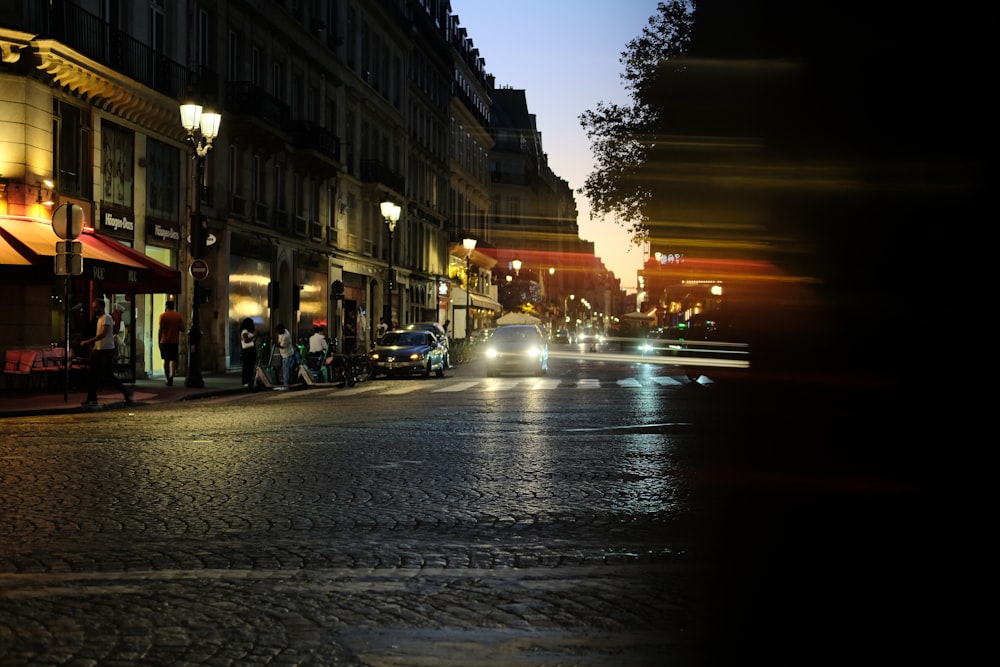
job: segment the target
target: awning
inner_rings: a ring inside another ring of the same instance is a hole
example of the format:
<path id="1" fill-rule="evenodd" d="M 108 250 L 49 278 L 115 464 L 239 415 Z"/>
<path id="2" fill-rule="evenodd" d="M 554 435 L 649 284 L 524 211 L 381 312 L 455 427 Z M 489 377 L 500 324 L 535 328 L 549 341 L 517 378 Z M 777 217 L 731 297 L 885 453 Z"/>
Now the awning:
<path id="1" fill-rule="evenodd" d="M 474 307 L 499 312 L 502 310 L 501 304 L 489 297 L 472 293 L 471 296 L 471 305 Z M 464 307 L 467 302 L 467 294 L 464 289 L 457 287 L 453 287 L 451 293 L 452 305 Z"/>
<path id="2" fill-rule="evenodd" d="M 472 305 L 476 307 L 499 312 L 503 309 L 500 303 L 488 297 L 472 294 Z"/>
<path id="3" fill-rule="evenodd" d="M 179 293 L 181 286 L 179 272 L 131 248 L 124 246 L 109 238 L 99 236 L 91 232 L 85 232 L 77 239 L 82 245 L 84 278 L 99 282 L 102 290 L 125 293 Z M 33 268 L 36 276 L 54 275 L 56 243 L 62 240 L 54 233 L 49 223 L 34 220 L 0 219 L 0 247 L 8 246 L 25 261 L 18 261 L 16 256 L 11 256 L 12 261 L 0 261 L 0 263 L 8 266 L 29 265 Z M 0 260 L 7 257 L 0 249 Z"/>
<path id="4" fill-rule="evenodd" d="M 108 251 L 120 257 L 125 257 L 142 265 L 150 271 L 150 276 L 146 283 L 133 290 L 117 290 L 125 292 L 167 294 L 177 295 L 181 292 L 181 277 L 180 272 L 132 248 L 118 243 L 112 239 L 94 234 L 83 234 L 80 240 L 84 241 L 84 254 L 86 258 L 88 244 L 96 251 L 96 245 L 104 245 Z"/>
<path id="5" fill-rule="evenodd" d="M 0 265 L 25 266 L 29 266 L 33 263 L 26 258 L 2 236 L 0 236 Z"/>

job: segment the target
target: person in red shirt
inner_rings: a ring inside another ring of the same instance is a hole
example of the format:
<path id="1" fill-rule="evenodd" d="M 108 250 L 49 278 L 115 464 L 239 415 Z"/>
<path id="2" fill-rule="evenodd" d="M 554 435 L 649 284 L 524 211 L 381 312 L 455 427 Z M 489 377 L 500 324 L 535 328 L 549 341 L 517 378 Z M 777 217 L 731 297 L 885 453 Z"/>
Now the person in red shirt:
<path id="1" fill-rule="evenodd" d="M 184 327 L 183 317 L 175 310 L 175 304 L 174 300 L 168 300 L 165 305 L 165 310 L 159 318 L 159 324 L 158 339 L 160 354 L 163 360 L 167 386 L 172 386 L 178 363 L 180 334 Z"/>

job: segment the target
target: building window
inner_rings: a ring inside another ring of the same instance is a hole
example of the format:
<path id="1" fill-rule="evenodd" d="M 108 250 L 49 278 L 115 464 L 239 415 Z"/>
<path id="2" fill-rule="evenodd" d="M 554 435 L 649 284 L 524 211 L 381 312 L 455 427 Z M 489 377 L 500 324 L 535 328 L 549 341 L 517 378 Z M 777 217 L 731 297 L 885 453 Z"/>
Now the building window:
<path id="1" fill-rule="evenodd" d="M 283 178 L 283 168 L 281 164 L 275 164 L 274 169 L 274 199 L 275 209 L 279 211 L 287 211 L 284 185 Z"/>
<path id="2" fill-rule="evenodd" d="M 295 215 L 300 218 L 306 218 L 305 199 L 305 182 L 307 178 L 305 175 L 300 173 L 294 179 L 294 197 Z"/>
<path id="3" fill-rule="evenodd" d="M 149 217 L 167 222 L 176 223 L 179 219 L 178 203 L 179 193 L 179 178 L 180 168 L 179 151 L 173 147 L 150 138 L 147 139 L 146 158 L 147 210 Z"/>
<path id="4" fill-rule="evenodd" d="M 241 182 L 242 182 L 238 152 L 236 146 L 230 145 L 228 151 L 228 186 L 230 194 L 238 196 L 242 194 Z"/>
<path id="5" fill-rule="evenodd" d="M 150 7 L 150 47 L 155 53 L 162 54 L 166 52 L 165 33 L 165 26 L 166 24 L 163 0 L 152 0 Z"/>
<path id="6" fill-rule="evenodd" d="M 133 167 L 134 163 L 134 133 L 128 130 L 107 122 L 101 122 L 101 150 L 102 202 L 129 208 L 133 207 L 134 179 Z"/>
<path id="7" fill-rule="evenodd" d="M 283 89 L 284 83 L 282 73 L 282 64 L 276 60 L 272 65 L 272 95 L 279 100 L 284 100 Z"/>
<path id="8" fill-rule="evenodd" d="M 59 192 L 72 196 L 90 198 L 92 194 L 86 191 L 91 184 L 91 177 L 89 153 L 90 149 L 90 128 L 85 124 L 88 117 L 77 107 L 56 100 L 54 104 L 53 135 L 53 148 L 54 172 Z"/>
<path id="9" fill-rule="evenodd" d="M 261 156 L 254 154 L 252 164 L 252 198 L 255 203 L 263 203 L 265 190 L 263 160 Z"/>
<path id="10" fill-rule="evenodd" d="M 227 56 L 228 60 L 227 67 L 227 77 L 229 81 L 237 81 L 241 80 L 239 73 L 239 66 L 241 62 L 239 48 L 239 41 L 237 33 L 231 30 L 228 35 L 228 43 Z"/>
<path id="11" fill-rule="evenodd" d="M 197 64 L 202 68 L 207 68 L 209 64 L 209 53 L 210 55 L 209 42 L 210 34 L 208 13 L 204 10 L 199 10 L 197 17 Z"/>

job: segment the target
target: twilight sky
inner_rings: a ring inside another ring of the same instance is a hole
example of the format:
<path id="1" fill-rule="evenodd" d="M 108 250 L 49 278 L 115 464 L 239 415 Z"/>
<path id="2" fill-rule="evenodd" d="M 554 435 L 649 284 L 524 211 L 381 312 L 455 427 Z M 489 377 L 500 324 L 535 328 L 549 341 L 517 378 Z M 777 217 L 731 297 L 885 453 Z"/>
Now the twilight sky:
<path id="1" fill-rule="evenodd" d="M 656 10 L 657 0 L 452 0 L 452 9 L 484 59 L 486 71 L 494 76 L 497 88 L 525 89 L 529 112 L 534 114 L 551 169 L 577 192 L 594 166 L 589 143 L 577 117 L 584 111 L 594 109 L 599 101 L 625 103 L 629 101 L 620 78 L 623 68 L 618 58 L 628 42 L 638 36 Z M 595 253 L 630 292 L 636 289 L 636 272 L 642 267 L 643 249 L 629 243 L 626 231 L 613 221 L 590 221 L 590 210 L 586 197 L 576 194 L 581 238 L 595 242 Z"/>

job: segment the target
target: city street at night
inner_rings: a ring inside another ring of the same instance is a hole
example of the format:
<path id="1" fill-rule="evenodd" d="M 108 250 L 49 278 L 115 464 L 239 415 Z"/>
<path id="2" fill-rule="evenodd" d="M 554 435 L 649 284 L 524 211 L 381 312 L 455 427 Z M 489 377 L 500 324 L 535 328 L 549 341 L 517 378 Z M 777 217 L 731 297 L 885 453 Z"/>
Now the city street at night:
<path id="1" fill-rule="evenodd" d="M 875 382 L 761 382 L 705 377 L 692 384 L 678 367 L 579 353 L 559 353 L 546 376 L 486 378 L 480 360 L 452 369 L 443 378 L 379 379 L 348 388 L 320 387 L 294 392 L 240 393 L 85 413 L 0 419 L 0 664 L 579 665 L 730 664 L 739 656 L 782 664 L 834 664 L 865 645 L 873 658 L 916 651 L 899 643 L 916 592 L 904 585 L 920 559 L 896 560 L 913 541 L 911 513 L 924 498 L 917 470 L 891 466 L 868 445 L 893 428 L 890 418 L 868 435 L 846 440 L 873 401 L 891 398 L 892 389 Z"/>

